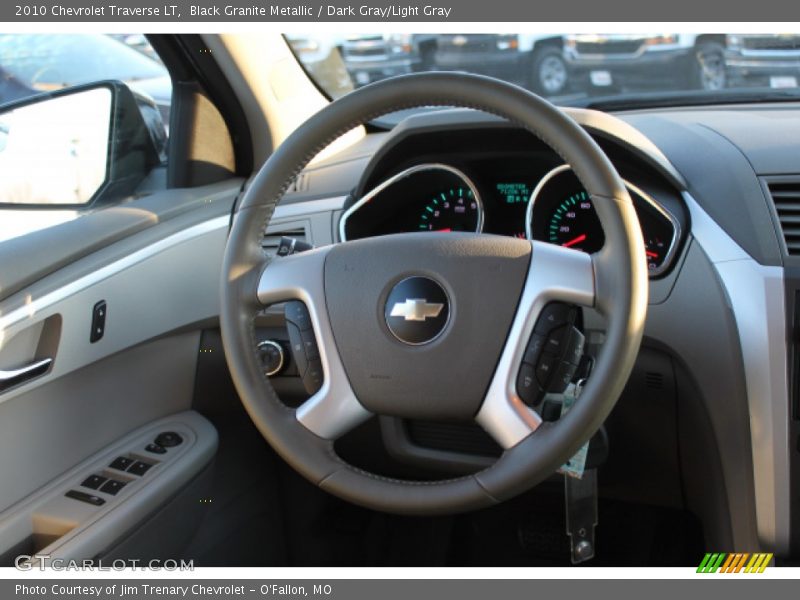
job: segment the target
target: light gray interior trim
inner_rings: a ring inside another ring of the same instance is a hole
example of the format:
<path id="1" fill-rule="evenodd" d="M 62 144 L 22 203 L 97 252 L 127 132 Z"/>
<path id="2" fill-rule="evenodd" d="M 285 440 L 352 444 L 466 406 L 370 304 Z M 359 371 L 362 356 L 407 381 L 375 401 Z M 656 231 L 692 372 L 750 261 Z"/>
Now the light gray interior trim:
<path id="1" fill-rule="evenodd" d="M 53 558 L 77 559 L 94 557 L 141 522 L 146 517 L 158 508 L 207 465 L 217 450 L 217 433 L 213 426 L 196 412 L 188 411 L 161 419 L 137 430 L 95 454 L 36 492 L 0 514 L 0 548 L 4 551 L 32 533 L 61 536 L 38 552 Z M 159 462 L 142 477 L 129 477 L 130 481 L 115 497 L 107 496 L 105 505 L 98 507 L 67 498 L 63 495 L 69 490 L 75 489 L 92 492 L 80 487 L 80 483 L 91 474 L 103 472 L 116 457 L 130 453 Z M 184 440 L 181 445 L 171 448 L 163 455 L 147 456 L 143 449 L 162 431 L 176 431 Z"/>
<path id="2" fill-rule="evenodd" d="M 687 192 L 683 196 L 691 214 L 693 235 L 713 264 L 726 291 L 738 328 L 744 364 L 750 422 L 758 538 L 765 547 L 777 553 L 788 553 L 790 536 L 789 404 L 789 389 L 787 369 L 786 318 L 783 272 L 781 267 L 760 265 L 745 252 L 699 205 Z"/>
<path id="3" fill-rule="evenodd" d="M 276 207 L 274 215 L 271 221 L 271 227 L 275 225 L 276 220 L 290 219 L 299 216 L 304 216 L 315 213 L 326 212 L 330 212 L 343 209 L 348 196 L 337 196 L 335 197 L 306 201 L 298 203 L 294 203 L 280 204 Z"/>
<path id="4" fill-rule="evenodd" d="M 575 250 L 564 248 L 543 242 L 533 241 L 531 259 L 525 285 L 509 335 L 485 399 L 476 417 L 476 421 L 505 449 L 513 447 L 538 427 L 542 421 L 538 414 L 526 406 L 517 394 L 516 387 L 517 376 L 527 344 L 539 314 L 548 302 L 558 300 L 588 307 L 594 306 L 595 300 L 594 268 L 591 255 Z"/>
<path id="5" fill-rule="evenodd" d="M 46 376 L 48 384 L 26 387 L 31 388 L 0 405 L 0 471 L 2 478 L 0 489 L 0 510 L 4 509 L 60 475 L 104 446 L 115 442 L 132 430 L 160 418 L 189 409 L 191 405 L 200 337 L 198 331 L 161 338 L 114 355 L 54 380 Z"/>
<path id="6" fill-rule="evenodd" d="M 23 291 L 0 304 L 0 350 L 17 336 L 55 314 L 60 314 L 63 320 L 59 353 L 54 358 L 52 369 L 45 375 L 0 394 L 0 403 L 117 352 L 190 324 L 219 317 L 218 280 L 229 223 L 229 216 L 218 216 L 163 238 L 97 268 L 38 297 Z M 92 306 L 101 299 L 107 301 L 108 311 L 105 335 L 98 343 L 89 344 Z M 300 209 L 297 205 L 278 206 L 273 224 L 278 228 L 288 217 L 307 214 L 320 206 L 340 206 L 344 198 L 331 198 Z M 330 226 L 330 212 L 313 222 L 327 234 Z M 320 234 L 313 237 L 325 241 L 328 236 Z M 18 366 L 3 364 L 6 369 Z"/>

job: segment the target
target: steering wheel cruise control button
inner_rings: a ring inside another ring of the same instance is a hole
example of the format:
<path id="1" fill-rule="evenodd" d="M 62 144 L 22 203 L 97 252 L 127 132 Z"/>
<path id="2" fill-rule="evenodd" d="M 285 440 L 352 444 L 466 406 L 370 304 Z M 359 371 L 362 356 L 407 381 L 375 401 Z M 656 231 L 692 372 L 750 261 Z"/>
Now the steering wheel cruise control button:
<path id="1" fill-rule="evenodd" d="M 301 331 L 301 337 L 306 357 L 310 361 L 319 358 L 319 352 L 313 330 Z"/>
<path id="2" fill-rule="evenodd" d="M 303 378 L 304 385 L 307 392 L 312 395 L 316 393 L 321 387 L 323 380 L 323 372 L 321 363 L 317 358 L 309 361 L 307 369 Z"/>
<path id="3" fill-rule="evenodd" d="M 292 355 L 294 359 L 300 377 L 304 376 L 308 366 L 308 358 L 306 354 L 304 342 L 299 328 L 291 322 L 286 323 Z"/>
<path id="4" fill-rule="evenodd" d="M 183 438 L 179 434 L 175 432 L 164 432 L 159 434 L 154 441 L 155 444 L 166 448 L 177 446 L 183 442 Z"/>
<path id="5" fill-rule="evenodd" d="M 309 331 L 312 327 L 311 319 L 308 311 L 304 303 L 300 301 L 290 301 L 285 304 L 284 311 L 284 316 L 287 321 L 292 323 L 298 327 L 301 331 Z"/>

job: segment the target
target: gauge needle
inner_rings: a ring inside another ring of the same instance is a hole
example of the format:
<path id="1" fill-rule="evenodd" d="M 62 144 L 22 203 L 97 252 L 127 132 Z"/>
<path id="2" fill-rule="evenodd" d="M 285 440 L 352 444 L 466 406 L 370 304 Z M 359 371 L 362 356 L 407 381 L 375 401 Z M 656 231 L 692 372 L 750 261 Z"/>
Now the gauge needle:
<path id="1" fill-rule="evenodd" d="M 654 252 L 647 250 L 646 251 L 646 256 L 652 258 L 658 258 L 658 254 Z"/>
<path id="2" fill-rule="evenodd" d="M 586 240 L 587 237 L 586 234 L 582 234 L 569 241 L 562 244 L 562 247 L 570 247 L 580 243 Z"/>
<path id="3" fill-rule="evenodd" d="M 442 232 L 450 232 L 453 230 L 450 228 L 442 228 L 435 231 Z"/>

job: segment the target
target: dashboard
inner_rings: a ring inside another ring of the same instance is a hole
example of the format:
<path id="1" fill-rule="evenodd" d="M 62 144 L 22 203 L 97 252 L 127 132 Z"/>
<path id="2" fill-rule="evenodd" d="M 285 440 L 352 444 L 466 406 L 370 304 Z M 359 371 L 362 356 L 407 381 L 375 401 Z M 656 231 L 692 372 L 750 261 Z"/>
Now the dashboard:
<path id="1" fill-rule="evenodd" d="M 605 236 L 593 202 L 572 170 L 531 136 L 526 139 L 523 131 L 481 131 L 481 147 L 474 139 L 464 140 L 457 136 L 434 134 L 410 141 L 388 160 L 400 162 L 401 168 L 386 167 L 386 159 L 377 162 L 367 173 L 363 191 L 353 196 L 339 223 L 339 236 L 342 241 L 407 232 L 469 232 L 493 234 L 547 242 L 591 253 L 602 250 Z M 643 173 L 630 173 L 632 179 L 625 182 L 634 204 L 642 229 L 650 276 L 654 278 L 665 274 L 671 267 L 682 238 L 682 213 L 680 200 L 669 193 L 668 186 L 658 186 L 653 177 Z M 442 148 L 434 153 L 421 154 L 416 148 Z M 625 167 L 629 161 L 623 158 L 619 162 Z"/>
<path id="2" fill-rule="evenodd" d="M 598 143 L 629 188 L 642 228 L 650 265 L 649 305 L 642 349 L 631 379 L 607 425 L 612 451 L 601 484 L 611 493 L 657 504 L 690 505 L 702 519 L 706 537 L 720 547 L 800 548 L 800 511 L 788 509 L 800 502 L 800 348 L 796 329 L 800 318 L 800 257 L 797 221 L 800 205 L 800 103 L 775 104 L 653 108 L 614 114 L 582 109 L 565 109 Z M 603 245 L 605 235 L 594 220 L 593 211 L 562 159 L 538 138 L 516 126 L 474 110 L 442 110 L 410 115 L 389 131 L 372 130 L 357 143 L 308 167 L 284 198 L 268 230 L 265 247 L 283 235 L 300 236 L 316 246 L 407 231 L 464 230 L 549 241 L 592 252 Z M 431 468 L 454 473 L 483 466 L 492 449 L 481 444 L 479 431 L 466 431 L 464 425 L 381 419 L 379 446 L 414 472 Z M 592 310 L 583 311 L 588 346 L 600 347 L 604 339 L 604 319 Z M 354 442 L 354 454 L 378 461 L 378 452 L 363 453 Z M 434 217 L 437 206 L 450 205 Z"/>

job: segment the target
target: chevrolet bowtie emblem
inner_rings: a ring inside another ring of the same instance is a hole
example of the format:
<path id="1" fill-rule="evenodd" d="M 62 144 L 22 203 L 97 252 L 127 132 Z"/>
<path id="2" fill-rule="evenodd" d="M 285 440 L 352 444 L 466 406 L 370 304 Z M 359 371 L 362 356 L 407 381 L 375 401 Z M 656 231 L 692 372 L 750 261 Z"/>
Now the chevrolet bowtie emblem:
<path id="1" fill-rule="evenodd" d="M 424 321 L 428 318 L 435 318 L 440 314 L 444 306 L 442 303 L 430 303 L 425 299 L 413 298 L 415 299 L 408 299 L 403 302 L 399 302 L 394 305 L 390 314 L 391 317 L 402 317 L 407 321 Z"/>

